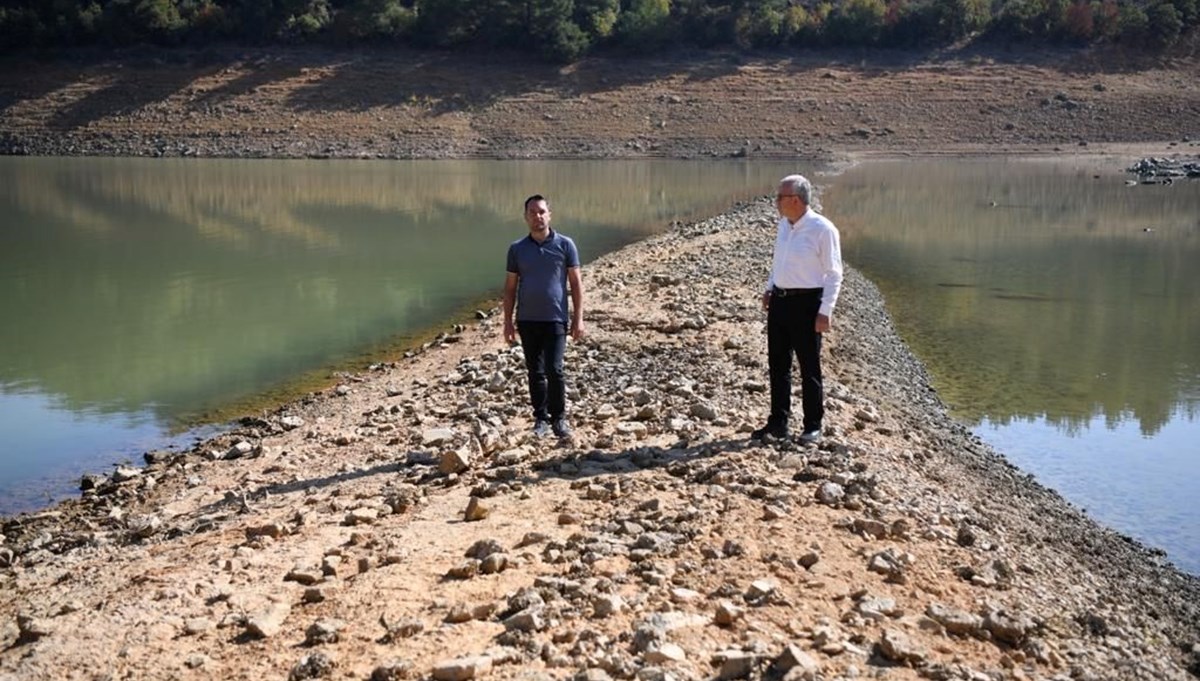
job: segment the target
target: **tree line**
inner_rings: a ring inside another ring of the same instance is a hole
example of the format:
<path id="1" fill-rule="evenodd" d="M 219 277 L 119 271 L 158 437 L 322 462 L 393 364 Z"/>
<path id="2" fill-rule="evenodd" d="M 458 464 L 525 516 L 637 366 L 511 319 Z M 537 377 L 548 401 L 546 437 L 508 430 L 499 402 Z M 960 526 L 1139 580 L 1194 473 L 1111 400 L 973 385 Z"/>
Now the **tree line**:
<path id="1" fill-rule="evenodd" d="M 475 0 L 0 0 L 0 49 L 53 48 L 92 45 L 123 46 L 141 44 L 202 46 L 220 42 L 259 44 L 381 44 L 458 49 L 512 49 L 557 62 L 570 62 L 597 52 L 649 53 L 678 47 L 764 49 L 838 47 L 928 48 L 953 44 L 964 39 L 1004 43 L 1087 45 L 1112 41 L 1142 49 L 1167 48 L 1200 23 L 1199 0 Z"/>

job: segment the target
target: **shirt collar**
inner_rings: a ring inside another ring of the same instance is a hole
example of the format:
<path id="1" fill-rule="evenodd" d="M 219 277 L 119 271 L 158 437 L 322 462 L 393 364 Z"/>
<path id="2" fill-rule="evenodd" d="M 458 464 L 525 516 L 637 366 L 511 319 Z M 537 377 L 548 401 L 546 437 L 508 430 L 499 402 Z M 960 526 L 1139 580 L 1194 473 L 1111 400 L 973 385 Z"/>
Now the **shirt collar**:
<path id="1" fill-rule="evenodd" d="M 784 221 L 788 223 L 789 228 L 794 228 L 806 219 L 813 211 L 812 207 L 810 205 L 806 210 L 794 223 L 790 221 L 785 217 L 780 217 Z"/>
<path id="2" fill-rule="evenodd" d="M 540 246 L 544 246 L 553 242 L 556 237 L 556 232 L 550 227 L 548 235 L 546 239 L 540 243 L 533 239 L 532 234 L 527 234 L 526 240 L 527 239 L 534 244 Z"/>

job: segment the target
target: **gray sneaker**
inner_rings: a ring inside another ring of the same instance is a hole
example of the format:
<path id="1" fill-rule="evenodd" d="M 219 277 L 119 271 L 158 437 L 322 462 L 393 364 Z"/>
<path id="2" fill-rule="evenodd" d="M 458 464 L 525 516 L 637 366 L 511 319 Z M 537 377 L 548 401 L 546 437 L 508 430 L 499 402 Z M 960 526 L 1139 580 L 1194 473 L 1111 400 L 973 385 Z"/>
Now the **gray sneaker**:
<path id="1" fill-rule="evenodd" d="M 549 422 L 547 420 L 538 418 L 535 422 L 533 429 L 533 434 L 537 437 L 544 437 L 548 435 L 551 427 Z"/>
<path id="2" fill-rule="evenodd" d="M 798 438 L 799 442 L 804 443 L 817 443 L 821 438 L 821 429 L 805 430 Z"/>
<path id="3" fill-rule="evenodd" d="M 553 431 L 556 436 L 561 439 L 568 438 L 571 436 L 571 430 L 565 418 L 560 418 L 553 421 L 552 426 Z"/>

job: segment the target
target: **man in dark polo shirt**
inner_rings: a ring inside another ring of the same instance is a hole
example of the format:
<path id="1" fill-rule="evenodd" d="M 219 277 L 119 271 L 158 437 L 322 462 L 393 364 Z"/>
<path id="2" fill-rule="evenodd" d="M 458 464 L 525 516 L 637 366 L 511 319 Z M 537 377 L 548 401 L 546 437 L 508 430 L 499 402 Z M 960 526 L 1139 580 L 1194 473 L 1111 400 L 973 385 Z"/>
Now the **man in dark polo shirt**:
<path id="1" fill-rule="evenodd" d="M 781 217 L 777 226 L 772 267 L 762 298 L 762 306 L 767 312 L 768 358 L 770 385 L 770 414 L 765 425 L 752 433 L 752 438 L 760 440 L 768 437 L 787 438 L 791 405 L 792 354 L 798 358 L 802 387 L 803 431 L 799 439 L 806 444 L 820 440 L 824 410 L 823 382 L 820 355 L 823 334 L 829 330 L 843 277 L 839 232 L 831 221 L 813 209 L 813 186 L 802 175 L 789 175 L 781 180 L 776 192 L 776 204 Z"/>
<path id="2" fill-rule="evenodd" d="M 505 342 L 513 344 L 519 332 L 528 374 L 535 435 L 544 437 L 550 429 L 560 438 L 570 437 L 570 429 L 565 416 L 566 401 L 563 362 L 567 334 L 578 341 L 583 335 L 583 291 L 578 251 L 573 240 L 550 229 L 551 210 L 544 196 L 534 194 L 524 202 L 524 215 L 530 235 L 511 244 L 508 250 L 503 305 Z M 516 323 L 514 327 L 514 305 L 516 309 Z"/>

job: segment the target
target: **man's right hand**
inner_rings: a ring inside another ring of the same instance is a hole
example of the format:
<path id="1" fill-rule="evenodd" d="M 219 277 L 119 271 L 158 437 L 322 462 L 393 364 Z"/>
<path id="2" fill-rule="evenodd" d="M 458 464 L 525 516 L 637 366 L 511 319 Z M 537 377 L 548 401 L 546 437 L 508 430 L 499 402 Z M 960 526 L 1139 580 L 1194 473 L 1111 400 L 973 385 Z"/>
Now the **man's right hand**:
<path id="1" fill-rule="evenodd" d="M 762 299 L 761 303 L 763 311 L 769 311 L 771 296 L 771 292 L 767 292 L 762 295 Z"/>
<path id="2" fill-rule="evenodd" d="M 512 321 L 504 321 L 503 336 L 505 341 L 508 345 L 512 345 L 516 344 L 516 330 Z"/>

